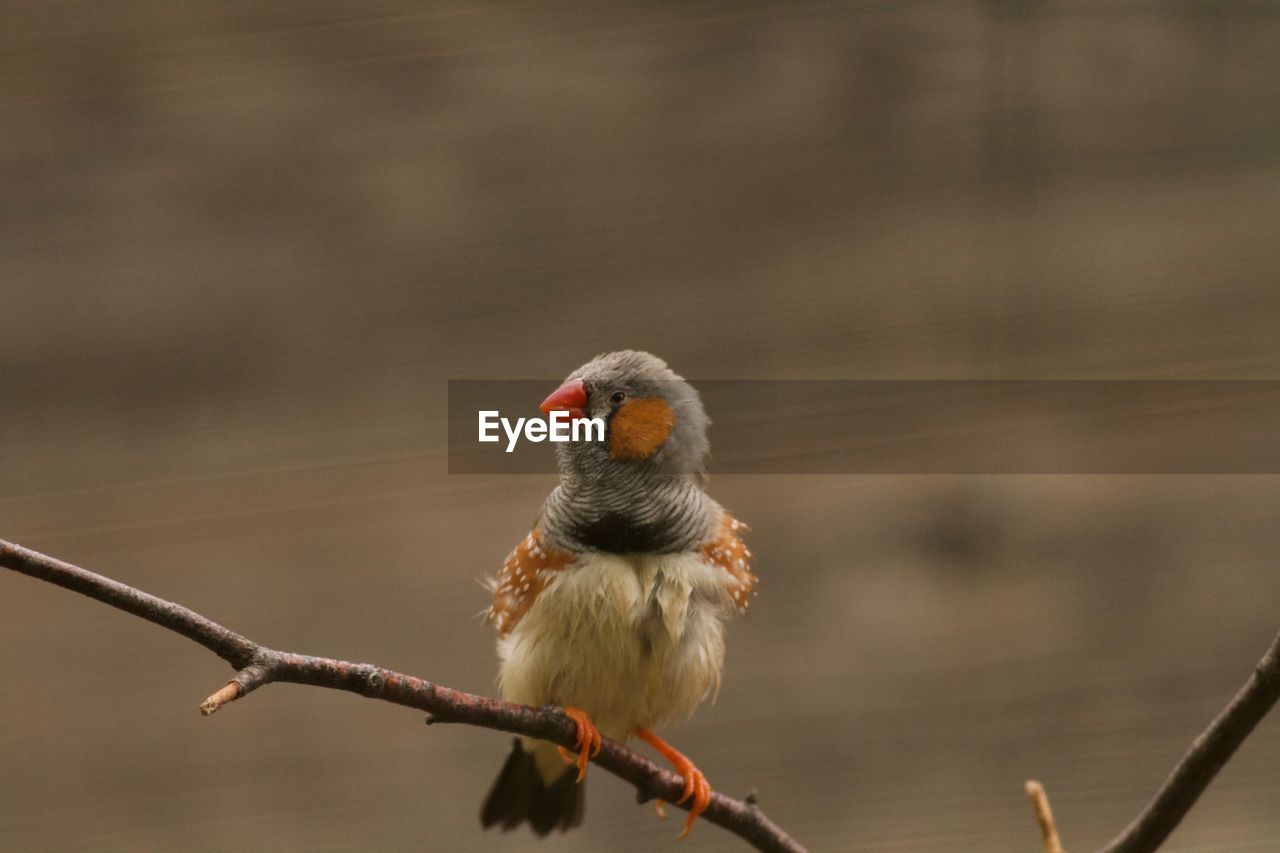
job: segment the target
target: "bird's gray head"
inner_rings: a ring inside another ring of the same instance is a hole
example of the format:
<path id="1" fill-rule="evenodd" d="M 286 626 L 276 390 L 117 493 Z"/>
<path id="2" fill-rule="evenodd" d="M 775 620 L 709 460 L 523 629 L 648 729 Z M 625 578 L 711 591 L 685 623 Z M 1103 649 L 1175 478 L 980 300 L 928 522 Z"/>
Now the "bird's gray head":
<path id="1" fill-rule="evenodd" d="M 644 474 L 701 480 L 709 447 L 707 432 L 709 421 L 696 390 L 658 358 L 646 352 L 627 350 L 600 355 L 571 373 L 564 383 L 542 403 L 543 412 L 568 411 L 575 417 L 601 418 L 606 424 L 604 440 L 581 441 L 556 444 L 562 477 L 593 479 L 619 474 Z"/>

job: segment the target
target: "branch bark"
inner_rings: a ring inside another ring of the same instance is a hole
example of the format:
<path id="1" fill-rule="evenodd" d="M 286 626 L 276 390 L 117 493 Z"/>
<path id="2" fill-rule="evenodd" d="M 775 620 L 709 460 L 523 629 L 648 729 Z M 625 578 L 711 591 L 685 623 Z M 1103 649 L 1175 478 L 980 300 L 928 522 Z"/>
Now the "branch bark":
<path id="1" fill-rule="evenodd" d="M 1180 822 L 1229 759 L 1280 698 L 1280 634 L 1278 634 L 1245 684 L 1227 706 L 1195 740 L 1150 802 L 1123 832 L 1102 849 L 1099 853 L 1147 853 L 1158 849 Z"/>
<path id="2" fill-rule="evenodd" d="M 459 691 L 415 677 L 372 665 L 269 649 L 187 608 L 49 556 L 0 540 L 0 566 L 80 593 L 185 636 L 221 657 L 237 670 L 233 679 L 201 703 L 201 713 L 208 715 L 260 686 L 277 681 L 337 689 L 427 712 L 427 722 L 463 723 L 547 740 L 571 749 L 575 746 L 576 725 L 555 707 L 535 708 Z M 713 791 L 710 804 L 700 817 L 733 833 L 763 852 L 804 853 L 804 848 L 764 815 L 751 796 L 744 802 Z M 606 738 L 593 762 L 635 786 L 640 800 L 660 799 L 673 804 L 682 796 L 684 780 L 616 742 Z"/>

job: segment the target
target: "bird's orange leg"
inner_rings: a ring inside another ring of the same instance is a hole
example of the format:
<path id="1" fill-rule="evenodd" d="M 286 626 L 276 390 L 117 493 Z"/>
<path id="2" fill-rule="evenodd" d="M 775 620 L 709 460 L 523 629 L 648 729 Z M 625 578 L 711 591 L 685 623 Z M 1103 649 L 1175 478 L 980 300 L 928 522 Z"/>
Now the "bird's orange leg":
<path id="1" fill-rule="evenodd" d="M 685 783 L 682 798 L 676 802 L 681 803 L 693 796 L 693 801 L 680 838 L 682 841 L 689 833 L 695 820 L 709 806 L 711 789 L 704 775 L 689 759 L 650 730 L 639 726 L 635 731 L 639 737 L 659 751 L 674 767 L 683 778 Z"/>
<path id="2" fill-rule="evenodd" d="M 576 781 L 581 782 L 585 778 L 588 759 L 597 754 L 601 747 L 601 736 L 586 712 L 579 708 L 567 705 L 563 710 L 564 714 L 574 721 L 576 728 L 576 745 L 579 753 L 576 758 L 563 747 L 557 747 L 563 759 L 568 763 L 577 765 L 579 773 Z"/>

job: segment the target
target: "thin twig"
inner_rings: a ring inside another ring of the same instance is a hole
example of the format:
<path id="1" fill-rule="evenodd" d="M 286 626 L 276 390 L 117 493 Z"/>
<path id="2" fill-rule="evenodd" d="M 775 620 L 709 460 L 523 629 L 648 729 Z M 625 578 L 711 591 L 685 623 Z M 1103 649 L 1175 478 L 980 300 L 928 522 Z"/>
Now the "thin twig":
<path id="1" fill-rule="evenodd" d="M 1045 789 L 1038 781 L 1031 780 L 1025 783 L 1026 793 L 1031 801 L 1034 813 L 1041 830 L 1045 853 L 1064 853 Z"/>
<path id="2" fill-rule="evenodd" d="M 224 705 L 240 697 L 240 687 L 235 681 L 231 681 L 206 699 L 200 706 L 201 714 L 205 716 L 212 715 Z"/>
<path id="3" fill-rule="evenodd" d="M 262 685 L 278 681 L 342 690 L 428 712 L 431 721 L 464 723 L 547 740 L 572 749 L 576 742 L 576 725 L 556 707 L 533 708 L 459 691 L 377 666 L 279 651 L 260 645 L 184 607 L 49 556 L 0 540 L 0 566 L 70 589 L 179 633 L 217 654 L 237 670 L 235 678 L 200 704 L 201 713 L 208 715 Z M 763 815 L 758 806 L 713 792 L 710 804 L 701 817 L 741 837 L 759 850 L 783 853 L 804 853 L 804 848 Z M 593 762 L 630 783 L 649 798 L 675 802 L 682 797 L 684 780 L 614 741 L 606 739 Z"/>
<path id="4" fill-rule="evenodd" d="M 1245 684 L 1227 706 L 1195 740 L 1151 801 L 1127 828 L 1099 853 L 1148 853 L 1159 848 L 1237 749 L 1280 698 L 1280 635 L 1277 635 Z"/>

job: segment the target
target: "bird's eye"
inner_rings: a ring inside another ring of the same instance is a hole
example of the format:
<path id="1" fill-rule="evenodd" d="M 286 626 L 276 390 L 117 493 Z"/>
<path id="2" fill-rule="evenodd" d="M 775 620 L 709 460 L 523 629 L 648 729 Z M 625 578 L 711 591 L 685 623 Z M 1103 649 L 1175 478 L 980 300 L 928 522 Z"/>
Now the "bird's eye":
<path id="1" fill-rule="evenodd" d="M 619 390 L 612 393 L 608 399 L 611 404 L 616 406 L 621 404 L 627 397 L 626 392 Z"/>

